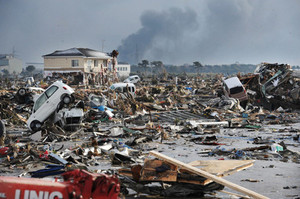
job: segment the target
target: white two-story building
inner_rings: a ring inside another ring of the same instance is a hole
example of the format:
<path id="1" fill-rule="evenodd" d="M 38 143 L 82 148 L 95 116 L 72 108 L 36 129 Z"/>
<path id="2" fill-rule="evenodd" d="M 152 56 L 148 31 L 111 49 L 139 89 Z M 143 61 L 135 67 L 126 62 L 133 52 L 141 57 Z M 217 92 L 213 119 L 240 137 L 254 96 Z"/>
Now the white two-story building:
<path id="1" fill-rule="evenodd" d="M 4 73 L 2 72 L 5 70 L 6 70 L 10 73 L 8 74 L 20 74 L 22 71 L 23 65 L 21 60 L 16 58 L 13 54 L 0 54 L 0 72 Z"/>
<path id="2" fill-rule="evenodd" d="M 113 58 L 105 53 L 87 48 L 72 48 L 65 50 L 58 50 L 52 53 L 43 56 L 44 60 L 44 72 L 45 76 L 51 76 L 58 73 L 64 74 L 68 74 L 81 73 L 85 78 L 83 79 L 93 79 L 93 81 L 98 81 L 102 77 L 106 75 L 108 68 L 108 64 L 111 60 Z"/>

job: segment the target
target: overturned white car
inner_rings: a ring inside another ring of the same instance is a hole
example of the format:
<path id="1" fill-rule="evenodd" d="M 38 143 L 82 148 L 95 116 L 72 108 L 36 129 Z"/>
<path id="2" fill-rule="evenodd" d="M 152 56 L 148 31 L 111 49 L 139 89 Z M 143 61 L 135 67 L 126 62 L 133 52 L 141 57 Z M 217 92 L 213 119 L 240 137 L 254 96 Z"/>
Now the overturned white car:
<path id="1" fill-rule="evenodd" d="M 50 86 L 35 100 L 31 116 L 29 118 L 27 121 L 27 125 L 30 130 L 35 131 L 36 131 L 40 130 L 44 122 L 54 111 L 58 109 L 64 104 L 69 104 L 75 100 L 73 96 L 71 95 L 75 92 L 72 88 L 65 84 L 59 81 L 56 81 Z"/>

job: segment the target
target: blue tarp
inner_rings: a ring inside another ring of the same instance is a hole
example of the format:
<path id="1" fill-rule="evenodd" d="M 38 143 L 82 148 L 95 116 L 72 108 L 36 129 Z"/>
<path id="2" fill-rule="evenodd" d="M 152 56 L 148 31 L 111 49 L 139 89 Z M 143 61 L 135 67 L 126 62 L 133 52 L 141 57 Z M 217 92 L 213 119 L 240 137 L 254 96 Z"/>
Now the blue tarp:
<path id="1" fill-rule="evenodd" d="M 107 110 L 111 111 L 115 111 L 114 110 L 106 106 L 102 105 L 97 107 L 91 107 L 97 109 L 98 109 L 98 110 L 103 112 L 103 111 Z"/>

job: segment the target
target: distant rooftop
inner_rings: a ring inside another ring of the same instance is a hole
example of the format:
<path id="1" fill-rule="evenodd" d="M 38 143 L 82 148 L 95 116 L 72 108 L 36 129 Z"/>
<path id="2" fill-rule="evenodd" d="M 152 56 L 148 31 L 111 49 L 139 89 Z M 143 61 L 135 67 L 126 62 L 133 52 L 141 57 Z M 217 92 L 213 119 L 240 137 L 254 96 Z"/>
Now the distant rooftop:
<path id="1" fill-rule="evenodd" d="M 105 59 L 109 59 L 112 58 L 105 53 L 91 49 L 87 48 L 70 48 L 72 49 L 62 50 L 58 50 L 50 54 L 43 55 L 43 57 L 47 57 L 54 56 L 52 57 L 63 56 L 77 56 L 88 57 L 92 57 Z"/>
<path id="2" fill-rule="evenodd" d="M 118 62 L 118 64 L 125 64 L 123 65 L 127 64 L 126 65 L 130 63 L 124 62 Z"/>
<path id="3" fill-rule="evenodd" d="M 4 59 L 13 57 L 13 54 L 0 54 L 0 59 Z"/>

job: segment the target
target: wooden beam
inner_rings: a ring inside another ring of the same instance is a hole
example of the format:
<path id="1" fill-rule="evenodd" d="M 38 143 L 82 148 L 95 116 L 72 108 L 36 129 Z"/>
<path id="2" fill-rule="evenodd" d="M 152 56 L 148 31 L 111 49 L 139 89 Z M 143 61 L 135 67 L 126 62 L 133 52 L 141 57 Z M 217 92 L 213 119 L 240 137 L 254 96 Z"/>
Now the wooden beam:
<path id="1" fill-rule="evenodd" d="M 174 159 L 155 151 L 150 151 L 149 155 L 150 154 L 159 158 L 163 160 L 171 163 L 189 171 L 196 174 L 212 180 L 215 182 L 228 187 L 234 190 L 238 191 L 254 198 L 261 199 L 268 199 L 268 197 L 262 195 L 250 190 L 238 185 L 228 181 L 224 179 L 211 174 L 207 172 L 187 164 Z"/>

